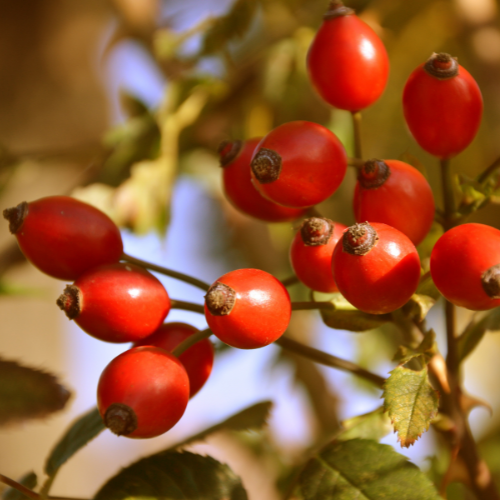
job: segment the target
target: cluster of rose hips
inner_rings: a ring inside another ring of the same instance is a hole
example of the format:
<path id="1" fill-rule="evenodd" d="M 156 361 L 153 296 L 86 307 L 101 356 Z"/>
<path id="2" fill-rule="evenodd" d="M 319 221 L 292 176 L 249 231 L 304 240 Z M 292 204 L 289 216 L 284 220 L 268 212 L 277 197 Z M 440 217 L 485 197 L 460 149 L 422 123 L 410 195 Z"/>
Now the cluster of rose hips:
<path id="1" fill-rule="evenodd" d="M 122 238 L 115 224 L 96 208 L 67 197 L 48 197 L 3 211 L 24 254 L 37 268 L 55 278 L 74 281 L 57 300 L 58 305 L 87 333 L 106 342 L 133 342 L 135 346 L 112 360 L 101 375 L 98 388 L 98 406 L 107 427 L 117 434 L 135 438 L 152 437 L 169 430 L 181 417 L 191 396 L 198 391 L 208 378 L 214 357 L 210 341 L 203 339 L 177 358 L 170 351 L 197 330 L 184 324 L 163 324 L 172 304 L 162 284 L 149 271 L 124 261 Z M 290 247 L 291 264 L 299 280 L 313 290 L 327 293 L 339 292 L 360 311 L 375 314 L 389 313 L 403 306 L 416 291 L 422 273 L 416 246 L 427 235 L 433 222 L 435 209 L 432 191 L 423 175 L 403 161 L 375 159 L 360 163 L 354 198 L 354 212 L 357 224 L 349 228 L 322 217 L 305 218 Z M 343 145 L 333 133 L 319 124 L 296 120 L 277 127 L 264 137 L 245 141 L 224 141 L 219 149 L 226 195 L 236 208 L 249 215 L 268 222 L 285 222 L 305 217 L 310 208 L 330 197 L 343 181 L 348 161 Z M 339 2 L 332 2 L 309 53 L 307 62 L 312 85 L 330 105 L 356 113 L 375 102 L 386 86 L 389 64 L 383 44 L 370 28 Z M 481 93 L 471 76 L 448 54 L 436 54 L 411 74 L 403 93 L 404 114 L 411 133 L 423 148 L 441 159 L 448 159 L 468 146 L 478 128 L 482 111 Z M 288 327 L 293 306 L 285 286 L 272 275 L 258 269 L 239 269 L 221 276 L 207 291 L 204 308 L 206 320 L 212 333 L 230 346 L 246 349 L 261 348 L 279 339 Z M 480 224 L 464 224 L 446 232 L 435 246 L 430 260 L 432 278 L 442 294 L 454 304 L 479 311 L 500 305 L 500 231 Z"/>

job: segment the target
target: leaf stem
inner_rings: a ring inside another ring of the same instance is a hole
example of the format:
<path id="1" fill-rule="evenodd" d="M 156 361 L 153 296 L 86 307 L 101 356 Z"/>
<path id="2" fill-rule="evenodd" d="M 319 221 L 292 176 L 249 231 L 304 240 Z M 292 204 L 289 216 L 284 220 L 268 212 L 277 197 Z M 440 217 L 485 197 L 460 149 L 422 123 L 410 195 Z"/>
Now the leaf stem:
<path id="1" fill-rule="evenodd" d="M 209 291 L 210 285 L 202 281 L 190 276 L 183 273 L 177 272 L 149 262 L 133 257 L 124 253 L 121 259 L 122 260 L 138 265 L 145 268 L 173 278 L 188 283 L 205 291 Z"/>
<path id="2" fill-rule="evenodd" d="M 372 383 L 382 389 L 385 382 L 384 378 L 369 371 L 349 361 L 324 352 L 293 340 L 288 337 L 283 336 L 274 343 L 289 351 L 309 359 L 320 364 L 341 370 L 349 372 Z"/>
<path id="3" fill-rule="evenodd" d="M 210 337 L 213 333 L 210 329 L 206 329 L 198 332 L 192 335 L 180 343 L 172 352 L 175 357 L 179 357 L 182 354 L 192 346 L 198 342 L 202 340 Z"/>
<path id="4" fill-rule="evenodd" d="M 485 182 L 500 166 L 500 157 L 499 157 L 487 168 L 480 174 L 476 177 L 477 182 L 481 183 L 481 184 Z"/>
<path id="5" fill-rule="evenodd" d="M 360 110 L 355 112 L 351 112 L 353 125 L 354 147 L 355 156 L 358 160 L 363 158 L 362 152 L 361 129 L 361 114 Z"/>
<path id="6" fill-rule="evenodd" d="M 180 300 L 175 299 L 171 301 L 171 308 L 174 309 L 184 310 L 194 312 L 201 314 L 204 314 L 204 306 L 202 305 L 197 304 Z"/>

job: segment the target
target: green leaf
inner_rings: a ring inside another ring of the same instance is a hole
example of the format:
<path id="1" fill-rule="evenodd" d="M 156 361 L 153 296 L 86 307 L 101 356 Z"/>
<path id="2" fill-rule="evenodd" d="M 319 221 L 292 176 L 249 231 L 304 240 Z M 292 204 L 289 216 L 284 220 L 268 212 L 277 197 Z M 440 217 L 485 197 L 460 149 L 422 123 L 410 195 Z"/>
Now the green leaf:
<path id="1" fill-rule="evenodd" d="M 397 453 L 388 445 L 383 445 L 371 440 L 355 439 L 350 441 L 330 443 L 320 454 L 310 460 L 300 475 L 296 492 L 299 499 L 307 500 L 437 500 L 441 498 L 428 478 L 413 464 L 408 462 L 407 458 Z"/>
<path id="2" fill-rule="evenodd" d="M 96 407 L 76 420 L 69 428 L 56 445 L 47 459 L 45 467 L 45 473 L 50 476 L 55 475 L 58 470 L 68 459 L 106 428 Z"/>
<path id="3" fill-rule="evenodd" d="M 471 322 L 458 339 L 457 343 L 458 355 L 460 361 L 462 361 L 472 352 L 482 339 L 487 331 L 496 331 L 500 330 L 500 307 L 497 307 L 490 312 L 480 320 Z"/>
<path id="4" fill-rule="evenodd" d="M 33 490 L 37 485 L 37 475 L 33 472 L 29 472 L 22 477 L 17 482 L 29 489 Z M 30 497 L 28 497 L 19 491 L 14 488 L 8 488 L 2 495 L 2 500 L 26 500 Z"/>
<path id="5" fill-rule="evenodd" d="M 415 349 L 405 346 L 400 346 L 393 359 L 395 361 L 400 365 L 407 364 L 411 360 L 422 355 L 426 363 L 437 353 L 436 335 L 431 328 L 425 335 L 420 345 Z"/>
<path id="6" fill-rule="evenodd" d="M 270 401 L 264 401 L 247 408 L 236 414 L 230 417 L 224 421 L 209 428 L 169 448 L 174 449 L 179 448 L 193 442 L 203 440 L 209 435 L 222 430 L 226 430 L 239 431 L 251 429 L 259 429 L 266 425 L 273 403 Z"/>
<path id="7" fill-rule="evenodd" d="M 420 323 L 425 319 L 429 311 L 434 305 L 436 303 L 436 299 L 430 296 L 426 295 L 417 294 L 413 294 L 409 301 L 403 306 L 403 312 L 410 317 Z"/>
<path id="8" fill-rule="evenodd" d="M 384 400 L 384 408 L 388 413 L 402 447 L 409 447 L 420 437 L 423 432 L 427 431 L 432 420 L 437 414 L 439 397 L 437 392 L 429 385 L 427 367 L 420 371 L 415 371 L 399 366 L 391 372 L 390 376 L 385 383 L 383 396 Z"/>
<path id="9" fill-rule="evenodd" d="M 256 0 L 236 0 L 233 4 L 230 11 L 226 15 L 216 19 L 211 27 L 205 34 L 202 51 L 203 55 L 213 54 L 225 48 L 229 42 L 237 38 L 243 37 L 250 25 L 254 17 L 258 3 Z"/>
<path id="10" fill-rule="evenodd" d="M 0 425 L 23 421 L 27 419 L 41 419 L 64 408 L 70 396 L 70 392 L 60 384 L 55 376 L 49 373 L 39 370 L 22 366 L 15 362 L 0 359 Z"/>
<path id="11" fill-rule="evenodd" d="M 375 315 L 360 311 L 348 302 L 340 293 L 330 294 L 327 295 L 314 292 L 313 297 L 313 301 L 327 301 L 331 302 L 332 306 L 331 310 L 320 309 L 320 312 L 323 320 L 326 325 L 333 329 L 346 330 L 356 332 L 361 332 L 377 328 L 391 320 L 391 316 L 387 314 Z"/>
<path id="12" fill-rule="evenodd" d="M 488 184 L 484 185 L 475 180 L 470 178 L 460 173 L 458 176 L 459 187 L 463 194 L 463 196 L 458 211 L 463 216 L 469 215 L 483 206 L 487 202 L 492 190 Z"/>
<path id="13" fill-rule="evenodd" d="M 392 430 L 392 425 L 390 419 L 384 411 L 382 406 L 374 411 L 345 420 L 341 424 L 343 429 L 340 434 L 336 437 L 336 441 L 345 441 L 357 438 L 370 439 L 377 441 L 389 434 Z"/>
<path id="14" fill-rule="evenodd" d="M 226 465 L 222 464 L 210 457 L 206 457 L 186 452 L 175 452 L 167 451 L 143 459 L 124 469 L 105 484 L 95 496 L 95 500 L 114 500 L 131 499 L 154 500 L 180 499 L 189 500 L 247 500 L 247 495 L 239 477 Z"/>

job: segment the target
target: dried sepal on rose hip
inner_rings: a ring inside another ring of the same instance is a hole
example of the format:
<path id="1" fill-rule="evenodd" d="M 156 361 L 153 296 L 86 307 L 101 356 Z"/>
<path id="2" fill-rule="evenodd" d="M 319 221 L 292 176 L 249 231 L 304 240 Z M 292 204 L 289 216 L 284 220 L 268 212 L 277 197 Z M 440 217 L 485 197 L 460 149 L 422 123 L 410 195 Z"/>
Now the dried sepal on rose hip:
<path id="1" fill-rule="evenodd" d="M 417 250 L 408 237 L 393 227 L 381 223 L 369 222 L 353 225 L 345 231 L 334 252 L 332 260 L 333 273 L 339 290 L 346 299 L 359 310 L 373 314 L 382 314 L 389 313 L 403 306 L 416 291 L 420 278 L 420 261 Z"/>
<path id="2" fill-rule="evenodd" d="M 447 300 L 458 306 L 477 311 L 490 309 L 500 306 L 500 230 L 487 225 L 475 223 L 467 223 L 453 228 L 444 233 L 436 243 L 432 251 L 430 261 L 430 269 L 432 278 L 437 288 Z"/>
<path id="3" fill-rule="evenodd" d="M 190 397 L 193 397 L 203 386 L 208 379 L 212 370 L 214 358 L 214 349 L 212 343 L 207 339 L 203 339 L 190 347 L 183 353 L 178 358 L 185 368 L 189 378 L 190 386 Z M 143 339 L 134 343 L 134 347 L 150 345 L 161 348 L 171 353 L 182 342 L 191 336 L 199 332 L 196 328 L 188 324 L 178 322 L 164 323 L 154 333 Z"/>
<path id="4" fill-rule="evenodd" d="M 150 438 L 163 434 L 174 426 L 181 418 L 187 406 L 190 392 L 188 376 L 184 367 L 178 359 L 163 349 L 152 346 L 143 346 L 130 349 L 113 359 L 101 374 L 97 390 L 97 398 L 98 408 L 105 425 L 115 434 L 132 438 Z"/>
<path id="5" fill-rule="evenodd" d="M 222 169 L 223 186 L 226 197 L 235 208 L 252 217 L 267 222 L 285 222 L 295 220 L 305 214 L 305 209 L 286 207 L 277 204 L 263 197 L 254 186 L 251 179 L 250 165 L 253 154 L 262 138 L 255 138 L 245 141 L 236 140 L 222 142 L 219 147 L 220 164 Z"/>
<path id="6" fill-rule="evenodd" d="M 171 304 L 167 291 L 156 277 L 141 267 L 127 263 L 118 263 L 93 269 L 81 275 L 72 285 L 68 285 L 56 304 L 87 333 L 101 340 L 114 343 L 134 342 L 148 336 L 160 327 L 170 310 Z"/>
<path id="7" fill-rule="evenodd" d="M 403 161 L 371 159 L 366 162 L 358 172 L 358 178 L 354 193 L 353 206 L 356 222 L 368 221 L 379 222 L 392 226 L 407 235 L 416 246 L 425 238 L 431 227 L 434 219 L 435 205 L 432 190 L 426 178 L 416 169 Z"/>
<path id="8" fill-rule="evenodd" d="M 352 111 L 359 111 L 373 104 L 381 95 L 385 88 L 389 72 L 389 62 L 386 50 L 378 35 L 364 22 L 356 16 L 354 11 L 337 0 L 331 1 L 327 11 L 324 16 L 324 20 L 312 43 L 307 56 L 307 68 L 312 85 L 322 98 L 331 105 L 337 108 Z"/>
<path id="9" fill-rule="evenodd" d="M 468 146 L 477 133 L 481 120 L 483 108 L 483 102 L 480 89 L 474 79 L 469 72 L 459 65 L 456 59 L 445 53 L 434 53 L 427 62 L 416 68 L 407 80 L 403 93 L 403 106 L 404 116 L 411 133 L 419 145 L 427 152 L 441 159 L 448 159 L 458 154 Z"/>
<path id="10" fill-rule="evenodd" d="M 263 138 L 257 147 L 251 162 L 252 182 L 261 195 L 274 202 L 287 207 L 306 208 L 318 204 L 330 197 L 339 187 L 345 175 L 347 167 L 347 158 L 345 150 L 341 142 L 330 130 L 316 123 L 305 121 L 294 121 L 280 125 Z"/>
<path id="11" fill-rule="evenodd" d="M 120 233 L 114 222 L 105 214 L 91 205 L 67 196 L 50 196 L 31 202 L 22 202 L 17 206 L 3 211 L 4 218 L 9 221 L 10 231 L 15 235 L 21 250 L 27 259 L 41 271 L 55 278 L 65 280 L 73 280 L 89 269 L 102 265 L 118 262 L 123 253 L 123 245 Z"/>
<path id="12" fill-rule="evenodd" d="M 296 234 L 291 244 L 289 254 L 292 267 L 296 275 L 301 282 L 313 290 L 324 293 L 333 293 L 338 291 L 333 275 L 331 263 L 333 252 L 338 241 L 347 227 L 343 224 L 319 217 L 312 217 L 305 220 Z"/>
<path id="13" fill-rule="evenodd" d="M 210 287 L 205 299 L 205 315 L 208 325 L 216 337 L 231 346 L 243 349 L 251 349 L 263 347 L 277 340 L 285 331 L 288 326 L 291 315 L 291 302 L 288 292 L 281 282 L 268 273 L 257 269 L 240 269 L 228 273 L 222 276 Z"/>

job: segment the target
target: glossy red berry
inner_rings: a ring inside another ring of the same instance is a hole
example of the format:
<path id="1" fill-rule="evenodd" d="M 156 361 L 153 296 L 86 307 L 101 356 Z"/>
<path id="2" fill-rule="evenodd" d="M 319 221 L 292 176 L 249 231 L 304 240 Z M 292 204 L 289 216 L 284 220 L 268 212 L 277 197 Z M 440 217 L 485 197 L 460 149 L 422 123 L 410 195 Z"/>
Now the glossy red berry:
<path id="1" fill-rule="evenodd" d="M 290 247 L 290 260 L 293 270 L 300 281 L 313 290 L 325 293 L 339 292 L 333 276 L 331 263 L 333 252 L 338 241 L 347 227 L 341 223 L 337 223 L 325 218 L 312 217 L 304 221 L 300 229 L 296 234 Z"/>
<path id="2" fill-rule="evenodd" d="M 482 117 L 483 103 L 480 89 L 472 76 L 449 55 L 444 53 L 433 54 L 427 62 L 419 66 L 410 76 L 405 86 L 403 94 L 403 109 L 406 122 L 414 138 L 424 150 L 441 159 L 447 159 L 456 155 L 466 148 L 476 135 Z"/>
<path id="3" fill-rule="evenodd" d="M 16 237 L 21 250 L 28 260 L 41 271 L 55 278 L 66 280 L 73 280 L 86 271 L 97 266 L 118 262 L 123 252 L 123 244 L 119 230 L 112 220 L 104 213 L 92 206 L 67 196 L 51 196 L 28 203 L 23 201 L 16 207 L 4 210 L 3 215 L 10 223 L 10 230 Z"/>
<path id="4" fill-rule="evenodd" d="M 324 16 L 324 21 L 316 35 L 310 48 L 307 59 L 307 67 L 312 84 L 321 97 L 328 103 L 337 108 L 352 111 L 359 111 L 373 104 L 380 96 L 384 90 L 387 82 L 389 70 L 389 61 L 385 47 L 375 32 L 364 22 L 357 17 L 352 9 L 346 7 L 339 1 L 331 1 L 329 9 Z"/>
<path id="5" fill-rule="evenodd" d="M 330 130 L 316 123 L 304 121 L 295 121 L 286 123 L 274 129 L 259 143 L 251 163 L 253 183 L 259 192 L 265 197 L 274 202 L 285 206 L 303 208 L 312 206 L 325 200 L 335 192 L 343 180 L 347 166 L 347 159 L 344 147 L 338 139 Z"/>
<path id="6" fill-rule="evenodd" d="M 343 235 L 335 249 L 332 261 L 333 271 L 338 288 L 344 297 L 354 306 L 364 312 L 375 314 L 389 313 L 403 306 L 415 292 L 419 283 L 420 275 L 420 260 L 416 248 L 406 235 L 388 225 L 380 223 L 362 223 L 350 227 Z"/>
<path id="7" fill-rule="evenodd" d="M 490 226 L 476 223 L 469 223 L 452 228 L 442 235 L 435 245 L 431 253 L 430 266 L 432 278 L 436 286 L 444 297 L 455 305 L 473 310 L 486 310 L 500 306 L 500 231 Z"/>
<path id="8" fill-rule="evenodd" d="M 57 301 L 58 306 L 85 331 L 91 335 L 101 340 L 114 343 L 133 342 L 146 337 L 159 328 L 170 310 L 171 304 L 169 296 L 159 280 L 143 268 L 127 263 L 119 263 L 111 265 L 98 267 L 83 274 L 72 285 L 68 285 Z"/>
<path id="9" fill-rule="evenodd" d="M 353 205 L 356 222 L 368 221 L 384 223 L 393 227 L 406 234 L 415 245 L 419 244 L 428 233 L 433 223 L 435 208 L 434 199 L 431 187 L 425 178 L 417 169 L 406 163 L 396 160 L 378 160 L 374 159 L 365 163 L 358 173 L 358 181 L 355 188 Z"/>
<path id="10" fill-rule="evenodd" d="M 294 220 L 304 215 L 306 209 L 301 209 L 281 206 L 264 198 L 257 190 L 251 180 L 251 174 L 250 165 L 253 154 L 261 138 L 256 138 L 243 142 L 238 140 L 234 141 L 224 141 L 219 148 L 220 162 L 223 169 L 223 183 L 225 195 L 234 207 L 246 214 L 263 221 L 270 222 L 285 222 Z"/>
<path id="11" fill-rule="evenodd" d="M 185 368 L 189 378 L 190 386 L 190 397 L 194 396 L 203 386 L 209 377 L 212 369 L 214 358 L 214 351 L 212 343 L 207 339 L 203 339 L 192 346 L 178 357 Z M 134 344 L 134 347 L 149 345 L 161 348 L 169 352 L 171 352 L 183 341 L 199 331 L 196 328 L 188 324 L 177 322 L 173 322 L 164 324 L 151 335 Z"/>
<path id="12" fill-rule="evenodd" d="M 251 349 L 265 346 L 277 340 L 285 331 L 288 326 L 291 315 L 291 303 L 289 295 L 282 283 L 270 274 L 258 269 L 240 269 L 228 273 L 219 278 L 210 288 L 206 296 L 205 305 L 205 314 L 208 325 L 214 334 L 221 340 L 231 346 L 243 349 Z"/>
<path id="13" fill-rule="evenodd" d="M 189 378 L 181 362 L 163 349 L 151 346 L 132 348 L 113 359 L 102 372 L 97 389 L 97 398 L 98 408 L 106 426 L 115 434 L 133 438 L 151 438 L 162 434 L 172 428 L 181 418 L 186 408 L 189 398 Z"/>

